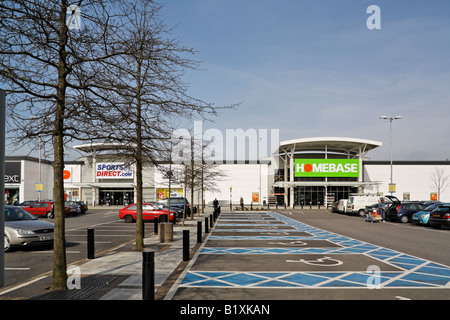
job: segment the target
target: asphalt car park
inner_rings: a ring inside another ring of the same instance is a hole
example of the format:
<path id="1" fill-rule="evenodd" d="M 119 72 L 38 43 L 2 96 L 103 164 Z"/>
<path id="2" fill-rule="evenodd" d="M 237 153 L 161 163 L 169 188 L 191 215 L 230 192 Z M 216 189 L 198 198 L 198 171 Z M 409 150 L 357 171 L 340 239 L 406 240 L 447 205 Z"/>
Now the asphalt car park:
<path id="1" fill-rule="evenodd" d="M 72 216 L 67 216 L 65 221 L 66 227 L 66 255 L 68 265 L 87 258 L 87 228 L 94 228 L 95 246 L 95 253 L 98 254 L 104 251 L 135 239 L 136 227 L 134 223 L 126 223 L 119 218 L 119 208 L 98 207 L 96 208 L 90 208 L 84 215 Z M 52 243 L 39 246 L 14 248 L 9 252 L 5 253 L 5 287 L 17 284 L 51 271 L 53 251 Z M 146 233 L 153 232 L 153 223 L 144 223 Z M 40 218 L 37 221 L 52 223 L 54 219 Z"/>
<path id="2" fill-rule="evenodd" d="M 259 299 L 281 300 L 328 299 L 447 299 L 450 286 L 450 258 L 448 254 L 450 234 L 446 229 L 434 234 L 434 230 L 398 223 L 370 224 L 359 217 L 338 215 L 325 210 L 287 210 L 282 212 L 252 213 L 223 213 L 205 244 L 189 267 L 174 297 L 178 300 L 195 299 Z M 445 252 L 435 253 L 437 244 Z"/>
<path id="3" fill-rule="evenodd" d="M 409 224 L 393 223 L 367 223 L 361 217 L 336 214 L 326 210 L 288 210 L 276 212 L 223 212 L 212 230 L 177 282 L 179 286 L 171 298 L 178 300 L 197 299 L 260 299 L 264 300 L 341 299 L 447 299 L 450 286 L 450 231 L 445 229 L 437 230 Z M 101 208 L 89 212 L 85 215 L 70 217 L 66 220 L 67 240 L 67 255 L 69 264 L 86 258 L 86 228 L 95 228 L 96 253 L 135 239 L 135 224 L 118 220 L 118 208 Z M 51 270 L 51 248 L 20 250 L 6 254 L 6 281 L 12 281 L 21 274 L 23 278 L 17 283 Z M 153 227 L 152 223 L 145 223 L 146 230 Z M 372 290 L 369 286 L 379 286 L 380 290 Z"/>

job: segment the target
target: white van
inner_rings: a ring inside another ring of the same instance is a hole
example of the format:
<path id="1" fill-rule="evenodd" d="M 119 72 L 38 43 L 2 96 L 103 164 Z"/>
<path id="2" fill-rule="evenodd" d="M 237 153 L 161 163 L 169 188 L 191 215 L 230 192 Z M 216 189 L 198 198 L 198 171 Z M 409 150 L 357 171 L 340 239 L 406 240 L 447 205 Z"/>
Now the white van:
<path id="1" fill-rule="evenodd" d="M 365 194 L 361 194 L 363 195 L 350 195 L 347 204 L 347 213 L 352 213 L 356 214 L 357 212 L 360 216 L 364 216 L 366 206 L 369 206 L 378 203 L 380 196 Z"/>
<path id="2" fill-rule="evenodd" d="M 348 199 L 343 199 L 339 200 L 337 209 L 339 213 L 345 213 L 347 209 L 347 205 Z"/>

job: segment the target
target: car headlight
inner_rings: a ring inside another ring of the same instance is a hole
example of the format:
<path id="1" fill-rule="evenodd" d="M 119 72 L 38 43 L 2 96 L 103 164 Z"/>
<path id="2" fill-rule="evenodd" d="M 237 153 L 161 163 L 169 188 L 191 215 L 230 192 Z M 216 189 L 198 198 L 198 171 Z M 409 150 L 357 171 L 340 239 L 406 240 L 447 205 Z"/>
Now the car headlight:
<path id="1" fill-rule="evenodd" d="M 420 218 L 424 218 L 428 215 L 425 214 L 422 214 L 421 213 Z"/>
<path id="2" fill-rule="evenodd" d="M 35 235 L 35 232 L 31 230 L 23 229 L 15 229 L 18 234 L 21 235 Z"/>

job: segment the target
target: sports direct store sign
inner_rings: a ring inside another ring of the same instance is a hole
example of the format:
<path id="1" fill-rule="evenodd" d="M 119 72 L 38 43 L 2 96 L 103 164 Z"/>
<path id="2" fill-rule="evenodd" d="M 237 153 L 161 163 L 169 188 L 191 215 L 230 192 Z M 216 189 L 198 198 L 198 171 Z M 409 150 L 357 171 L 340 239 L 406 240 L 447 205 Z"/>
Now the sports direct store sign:
<path id="1" fill-rule="evenodd" d="M 359 177 L 359 159 L 295 159 L 295 177 Z"/>
<path id="2" fill-rule="evenodd" d="M 96 163 L 96 179 L 133 179 L 134 175 L 133 174 L 133 165 L 125 165 L 125 163 L 112 163 L 106 162 L 108 163 L 102 162 L 104 163 Z"/>

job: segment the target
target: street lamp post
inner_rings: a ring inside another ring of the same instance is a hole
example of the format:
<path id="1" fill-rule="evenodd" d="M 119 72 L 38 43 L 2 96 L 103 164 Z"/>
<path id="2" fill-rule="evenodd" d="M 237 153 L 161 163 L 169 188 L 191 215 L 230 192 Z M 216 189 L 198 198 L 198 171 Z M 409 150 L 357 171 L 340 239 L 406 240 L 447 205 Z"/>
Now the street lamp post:
<path id="1" fill-rule="evenodd" d="M 393 167 L 392 148 L 392 124 L 393 120 L 398 120 L 403 118 L 403 116 L 388 117 L 386 116 L 381 116 L 378 118 L 385 120 L 389 120 L 390 122 L 390 181 L 392 186 L 393 184 Z M 393 192 L 394 191 L 391 191 L 391 195 Z"/>
<path id="2" fill-rule="evenodd" d="M 261 181 L 262 179 L 261 174 L 262 176 L 261 169 L 262 163 L 261 149 L 261 145 L 262 137 L 260 137 L 259 140 L 259 144 L 258 148 L 259 154 L 259 195 L 258 200 L 259 204 L 259 208 L 261 208 L 261 204 L 262 190 Z"/>
<path id="3" fill-rule="evenodd" d="M 41 184 L 42 184 L 41 171 L 41 158 L 42 140 L 41 133 L 39 133 L 39 155 L 38 164 L 39 168 L 38 173 L 38 183 Z M 42 118 L 39 118 L 35 116 L 31 116 L 30 119 L 34 120 L 39 119 L 39 130 L 42 130 Z M 42 190 L 39 190 L 38 195 L 38 201 L 41 201 L 41 194 Z"/>
<path id="4" fill-rule="evenodd" d="M 6 103 L 5 101 L 6 93 L 0 89 L 0 175 L 1 179 L 0 184 L 0 194 L 3 198 L 4 194 L 4 174 L 5 152 L 5 137 L 6 139 L 5 130 L 5 121 L 6 117 L 5 112 Z M 2 247 L 4 247 L 4 239 L 6 238 L 0 236 L 0 284 L 0 288 L 4 286 L 5 281 L 5 263 L 4 250 L 1 250 Z M 0 200 L 0 228 L 3 234 L 5 220 L 4 209 L 5 204 L 4 200 Z"/>

